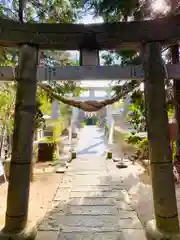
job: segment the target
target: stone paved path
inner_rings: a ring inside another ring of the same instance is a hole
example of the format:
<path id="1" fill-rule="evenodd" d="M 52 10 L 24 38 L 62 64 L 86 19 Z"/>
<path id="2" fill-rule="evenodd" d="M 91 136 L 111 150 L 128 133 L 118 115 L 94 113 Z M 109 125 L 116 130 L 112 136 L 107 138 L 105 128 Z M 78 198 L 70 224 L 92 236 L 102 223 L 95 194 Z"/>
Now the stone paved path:
<path id="1" fill-rule="evenodd" d="M 106 152 L 106 148 L 104 140 L 104 132 L 102 129 L 98 128 L 95 126 L 84 126 L 86 127 L 82 128 L 79 136 L 79 142 L 76 149 L 77 151 L 78 156 L 91 156 L 89 155 L 98 156 L 105 156 Z"/>
<path id="2" fill-rule="evenodd" d="M 105 160 L 104 154 L 106 149 L 103 140 L 103 134 L 101 130 L 95 127 L 86 127 L 81 133 L 77 149 L 79 154 L 77 158 L 71 163 L 60 184 L 52 203 L 53 205 L 53 211 L 49 212 L 39 226 L 38 236 L 37 240 L 121 240 L 146 240 L 142 226 L 135 212 L 130 205 L 128 195 L 125 189 L 122 181 L 114 182 L 113 173 L 115 172 L 111 171 L 112 160 Z"/>

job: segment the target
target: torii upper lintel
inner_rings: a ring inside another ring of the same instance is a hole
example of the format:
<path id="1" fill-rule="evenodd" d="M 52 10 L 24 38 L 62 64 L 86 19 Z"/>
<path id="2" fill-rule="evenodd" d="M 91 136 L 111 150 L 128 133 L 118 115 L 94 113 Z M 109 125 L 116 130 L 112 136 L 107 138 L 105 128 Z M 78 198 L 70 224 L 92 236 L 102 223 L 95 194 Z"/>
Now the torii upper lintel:
<path id="1" fill-rule="evenodd" d="M 175 16 L 170 16 L 159 19 L 140 21 L 94 24 L 87 25 L 81 24 L 67 24 L 45 23 L 20 23 L 12 20 L 0 19 L 0 45 L 7 47 L 18 47 L 23 44 L 32 44 L 36 45 L 41 49 L 77 50 L 84 48 L 90 49 L 106 50 L 124 48 L 132 49 L 137 48 L 144 42 L 150 42 L 154 41 L 163 43 L 164 44 L 168 44 L 180 40 L 180 14 Z M 93 43 L 90 47 L 88 44 Z"/>

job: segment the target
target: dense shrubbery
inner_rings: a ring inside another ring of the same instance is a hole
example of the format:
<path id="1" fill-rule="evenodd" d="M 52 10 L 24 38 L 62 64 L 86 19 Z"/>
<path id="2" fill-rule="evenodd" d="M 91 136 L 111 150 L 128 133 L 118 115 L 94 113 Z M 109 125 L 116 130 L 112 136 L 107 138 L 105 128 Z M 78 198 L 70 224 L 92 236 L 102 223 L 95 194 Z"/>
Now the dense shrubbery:
<path id="1" fill-rule="evenodd" d="M 135 160 L 138 159 L 138 160 L 143 159 L 148 159 L 149 157 L 148 143 L 148 139 L 147 138 L 143 138 L 135 135 L 136 134 L 131 134 L 126 140 L 128 144 L 131 144 L 135 146 L 136 150 L 135 154 L 133 156 Z"/>

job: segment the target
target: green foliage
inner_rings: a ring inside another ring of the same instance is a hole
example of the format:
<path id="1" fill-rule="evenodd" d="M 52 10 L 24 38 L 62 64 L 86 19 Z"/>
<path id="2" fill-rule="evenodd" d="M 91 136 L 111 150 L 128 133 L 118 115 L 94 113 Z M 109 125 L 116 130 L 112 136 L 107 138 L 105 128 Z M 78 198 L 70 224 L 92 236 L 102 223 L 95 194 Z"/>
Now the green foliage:
<path id="1" fill-rule="evenodd" d="M 137 132 L 144 132 L 147 130 L 146 121 L 146 114 L 145 105 L 144 94 L 142 91 L 138 90 L 137 90 L 133 92 L 131 98 L 131 104 L 129 109 L 130 111 L 128 114 L 129 123 L 132 124 L 132 125 Z M 168 118 L 169 116 L 169 118 L 174 116 L 174 109 L 173 104 L 167 104 Z"/>
<path id="2" fill-rule="evenodd" d="M 112 107 L 114 109 L 120 109 L 124 107 L 124 101 L 122 98 L 120 101 L 113 104 Z"/>
<path id="3" fill-rule="evenodd" d="M 80 15 L 80 9 L 82 5 L 82 1 L 70 0 L 53 0 L 49 1 L 45 0 L 39 1 L 29 1 L 24 5 L 19 5 L 21 2 L 24 3 L 24 1 L 12 0 L 12 4 L 9 4 L 9 1 L 5 0 L 0 5 L 0 17 L 4 17 L 18 21 L 20 16 L 20 11 L 22 12 L 24 7 L 27 9 L 24 12 L 24 21 L 31 22 L 56 22 L 69 23 L 74 21 L 78 19 Z M 52 99 L 47 93 L 38 88 L 37 94 L 36 115 L 36 128 L 43 126 L 44 122 L 43 115 L 50 115 L 52 108 L 51 103 Z M 44 65 L 48 66 L 65 65 L 76 65 L 77 63 L 71 60 L 68 52 L 62 51 L 41 51 L 41 56 L 43 59 Z M 2 66 L 6 65 L 11 66 L 17 65 L 18 57 L 18 49 L 13 49 L 0 47 L 0 65 Z M 76 86 L 75 82 L 70 82 L 64 81 L 58 84 L 55 83 L 54 91 L 58 92 L 61 94 L 70 93 L 74 92 L 78 95 L 80 91 Z M 3 101 L 5 101 L 6 97 L 3 92 L 0 97 L 0 101 L 2 102 L 2 106 L 5 106 Z M 10 119 L 6 124 L 8 128 L 11 128 L 13 121 Z M 5 111 L 2 108 L 2 110 L 1 116 Z"/>
<path id="4" fill-rule="evenodd" d="M 38 88 L 37 90 L 36 99 L 37 97 L 36 104 L 36 109 L 35 124 L 35 128 L 43 128 L 45 126 L 45 122 L 44 115 L 50 115 L 52 111 L 51 99 L 48 97 L 47 93 L 40 88 Z"/>
<path id="5" fill-rule="evenodd" d="M 87 125 L 86 121 L 82 121 L 81 126 L 82 124 L 82 128 L 83 127 Z"/>
<path id="6" fill-rule="evenodd" d="M 100 121 L 96 121 L 96 126 L 100 127 Z"/>
<path id="7" fill-rule="evenodd" d="M 45 115 L 50 115 L 52 112 L 52 107 L 51 100 L 46 92 L 39 88 L 38 87 L 37 96 L 37 102 L 39 103 L 39 107 L 41 111 L 44 115 L 47 114 Z"/>
<path id="8" fill-rule="evenodd" d="M 55 140 L 54 137 L 43 137 L 45 138 L 41 139 L 41 142 L 51 144 L 57 143 L 56 142 Z"/>
<path id="9" fill-rule="evenodd" d="M 0 126 L 2 131 L 5 130 L 9 136 L 10 135 L 12 134 L 14 118 L 14 113 L 15 95 L 15 85 L 13 84 L 1 84 L 0 89 Z"/>
<path id="10" fill-rule="evenodd" d="M 101 58 L 103 59 L 104 65 L 108 65 L 106 66 L 112 65 L 116 65 L 116 61 L 119 59 L 119 55 L 115 52 L 117 51 L 106 51 L 101 54 Z"/>
<path id="11" fill-rule="evenodd" d="M 21 4 L 19 8 L 19 3 L 20 1 L 16 0 L 12 0 L 12 1 L 11 5 L 7 0 L 1 2 L 0 8 L 0 12 L 2 15 L 15 20 L 20 20 L 19 17 L 19 9 L 20 9 L 22 12 L 25 7 L 26 11 L 24 11 L 23 17 L 24 21 L 33 22 L 46 22 L 50 23 L 54 22 L 69 23 L 78 19 L 81 15 L 81 11 L 80 9 L 82 5 L 82 1 L 78 0 L 52 0 L 30 1 L 21 1 L 24 5 Z"/>
<path id="12" fill-rule="evenodd" d="M 60 116 L 58 120 L 54 121 L 54 127 L 53 125 L 54 129 L 53 134 L 54 139 L 58 141 L 59 140 L 63 130 L 67 127 L 67 125 L 66 116 Z"/>
<path id="13" fill-rule="evenodd" d="M 174 116 L 175 114 L 175 110 L 172 104 L 167 104 L 168 112 L 168 117 L 170 118 Z"/>
<path id="14" fill-rule="evenodd" d="M 135 146 L 136 150 L 136 158 L 139 159 L 149 159 L 149 155 L 148 140 L 147 138 L 143 138 L 136 135 L 134 134 L 136 133 L 132 133 L 132 134 L 128 136 L 125 140 L 128 144 L 131 144 Z"/>
<path id="15" fill-rule="evenodd" d="M 149 159 L 149 153 L 148 144 L 148 140 L 147 138 L 143 138 L 138 144 L 137 147 L 138 151 L 139 159 Z"/>
<path id="16" fill-rule="evenodd" d="M 95 17 L 96 16 L 102 16 L 105 21 L 110 22 L 118 21 L 127 20 L 128 16 L 133 16 L 133 15 L 140 7 L 140 5 L 141 1 L 137 0 L 87 0 L 86 3 L 88 7 L 89 8 L 94 10 Z"/>
<path id="17" fill-rule="evenodd" d="M 138 144 L 141 140 L 143 138 L 141 138 L 133 133 L 132 134 L 128 136 L 126 140 L 128 144 L 133 144 L 134 145 Z"/>
<path id="18" fill-rule="evenodd" d="M 177 150 L 177 146 L 176 141 L 173 141 L 173 150 L 172 154 L 173 156 L 172 157 L 174 161 L 176 158 Z"/>
<path id="19" fill-rule="evenodd" d="M 140 56 L 137 52 L 133 50 L 128 50 L 125 49 L 117 51 L 117 54 L 121 56 L 121 65 L 137 65 L 141 64 L 142 60 L 141 62 L 141 58 Z"/>
<path id="20" fill-rule="evenodd" d="M 142 132 L 146 131 L 146 123 L 145 106 L 143 93 L 139 90 L 135 91 L 134 91 L 131 97 L 131 100 L 130 111 L 128 115 L 129 120 L 130 124 L 132 124 L 134 128 L 137 132 Z"/>

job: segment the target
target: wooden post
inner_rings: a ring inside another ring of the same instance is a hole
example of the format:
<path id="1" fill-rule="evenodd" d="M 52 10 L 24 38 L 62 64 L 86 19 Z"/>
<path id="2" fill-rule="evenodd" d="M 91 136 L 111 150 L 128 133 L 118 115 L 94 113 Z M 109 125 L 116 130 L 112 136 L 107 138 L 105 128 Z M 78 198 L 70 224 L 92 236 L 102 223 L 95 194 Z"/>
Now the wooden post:
<path id="1" fill-rule="evenodd" d="M 152 180 L 152 184 L 154 201 L 155 221 L 150 221 L 147 225 L 146 232 L 148 239 L 152 240 L 161 239 L 180 239 L 179 230 L 179 225 L 175 192 L 175 186 L 173 177 L 172 156 L 170 146 L 170 142 L 168 120 L 165 98 L 165 88 L 164 83 L 165 75 L 164 66 L 161 55 L 161 44 L 153 42 L 155 43 L 147 43 L 143 49 L 143 61 L 145 77 L 145 95 L 147 111 L 147 116 L 148 134 L 150 157 Z"/>
<path id="2" fill-rule="evenodd" d="M 14 120 L 14 124 L 13 143 L 12 156 L 10 166 L 10 172 L 8 192 L 7 203 L 6 219 L 4 228 L 0 234 L 0 239 L 9 239 L 16 240 L 27 239 L 31 240 L 36 238 L 36 230 L 33 228 L 30 229 L 27 223 L 30 180 L 32 157 L 33 135 L 34 131 L 36 107 L 36 93 L 37 83 L 36 79 L 37 63 L 38 49 L 34 46 L 22 45 L 20 49 L 19 65 L 17 73 L 17 87 L 15 111 Z"/>

